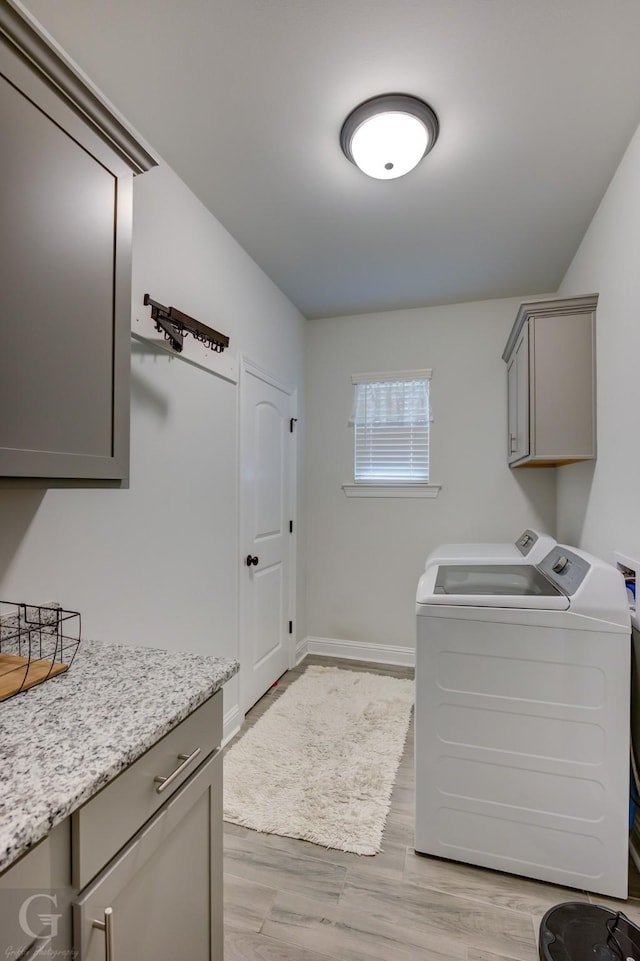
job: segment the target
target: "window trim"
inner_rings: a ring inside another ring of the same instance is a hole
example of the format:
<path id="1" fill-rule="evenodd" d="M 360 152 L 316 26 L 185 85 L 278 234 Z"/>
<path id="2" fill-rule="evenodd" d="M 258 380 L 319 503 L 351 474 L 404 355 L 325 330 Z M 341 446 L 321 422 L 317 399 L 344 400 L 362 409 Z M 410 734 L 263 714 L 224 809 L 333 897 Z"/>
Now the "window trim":
<path id="1" fill-rule="evenodd" d="M 403 482 L 393 481 L 353 481 L 342 485 L 342 489 L 347 497 L 433 498 L 438 496 L 442 486 L 429 481 L 424 483 L 412 481 Z M 392 371 L 357 373 L 351 375 L 351 381 L 354 388 L 361 384 L 421 380 L 432 380 L 432 369 L 414 370 Z M 429 422 L 432 423 L 433 419 L 430 411 Z M 350 426 L 355 426 L 350 419 Z"/>
<path id="2" fill-rule="evenodd" d="M 343 484 L 342 489 L 347 497 L 376 497 L 399 498 L 433 498 L 437 497 L 443 485 L 431 484 L 390 484 L 386 485 L 365 483 L 355 483 Z"/>
<path id="3" fill-rule="evenodd" d="M 431 380 L 432 376 L 432 369 L 423 369 L 421 370 L 389 371 L 383 372 L 365 373 L 351 374 L 351 380 L 353 386 L 365 383 L 375 383 L 389 381 L 409 381 L 421 379 Z"/>

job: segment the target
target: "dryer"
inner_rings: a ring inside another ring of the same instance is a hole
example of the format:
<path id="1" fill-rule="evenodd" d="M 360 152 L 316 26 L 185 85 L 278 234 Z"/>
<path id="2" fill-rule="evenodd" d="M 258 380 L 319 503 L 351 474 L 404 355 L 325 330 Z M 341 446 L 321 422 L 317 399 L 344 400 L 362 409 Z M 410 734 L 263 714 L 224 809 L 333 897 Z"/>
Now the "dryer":
<path id="1" fill-rule="evenodd" d="M 435 564 L 419 580 L 417 595 L 416 710 L 415 749 L 416 789 L 415 851 L 621 898 L 627 898 L 630 645 L 630 618 L 622 575 L 615 568 L 581 551 L 556 545 L 539 564 Z"/>
<path id="2" fill-rule="evenodd" d="M 558 542 L 549 535 L 527 528 L 513 543 L 449 543 L 440 545 L 430 552 L 425 561 L 425 570 L 433 564 L 456 563 L 521 563 L 538 564 Z"/>

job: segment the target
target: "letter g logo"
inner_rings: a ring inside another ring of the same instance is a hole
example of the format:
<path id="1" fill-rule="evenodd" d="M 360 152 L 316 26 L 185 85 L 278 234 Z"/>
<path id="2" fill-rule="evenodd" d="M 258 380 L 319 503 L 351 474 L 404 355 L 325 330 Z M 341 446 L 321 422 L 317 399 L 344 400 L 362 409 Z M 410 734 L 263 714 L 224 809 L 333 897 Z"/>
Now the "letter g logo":
<path id="1" fill-rule="evenodd" d="M 58 932 L 58 919 L 62 916 L 61 913 L 51 914 L 48 913 L 38 914 L 37 917 L 41 925 L 48 926 L 48 930 L 43 934 L 39 934 L 31 929 L 29 922 L 28 915 L 29 909 L 34 901 L 44 898 L 57 909 L 57 896 L 44 893 L 39 893 L 30 896 L 21 905 L 18 918 L 21 927 L 24 933 L 29 937 L 33 939 L 51 937 L 55 937 Z"/>

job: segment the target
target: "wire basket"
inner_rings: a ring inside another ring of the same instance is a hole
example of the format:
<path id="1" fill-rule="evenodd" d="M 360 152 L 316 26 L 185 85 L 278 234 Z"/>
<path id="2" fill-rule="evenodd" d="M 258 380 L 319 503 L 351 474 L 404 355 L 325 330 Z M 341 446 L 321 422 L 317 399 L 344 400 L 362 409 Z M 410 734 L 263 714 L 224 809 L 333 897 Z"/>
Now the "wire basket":
<path id="1" fill-rule="evenodd" d="M 80 613 L 64 610 L 58 604 L 38 605 L 0 601 L 0 702 L 5 699 L 68 670 L 72 663 L 80 643 L 81 635 Z"/>

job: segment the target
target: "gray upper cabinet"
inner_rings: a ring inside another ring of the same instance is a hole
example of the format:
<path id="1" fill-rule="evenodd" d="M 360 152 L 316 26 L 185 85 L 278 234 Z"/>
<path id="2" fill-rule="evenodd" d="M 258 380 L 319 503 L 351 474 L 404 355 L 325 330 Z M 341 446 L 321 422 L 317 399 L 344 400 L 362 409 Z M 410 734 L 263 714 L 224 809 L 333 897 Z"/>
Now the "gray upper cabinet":
<path id="1" fill-rule="evenodd" d="M 7 0 L 0 0 L 0 191 L 2 215 L 0 219 L 2 348 L 0 355 L 0 476 L 3 485 L 81 483 L 121 484 L 128 479 L 131 280 L 132 178 L 156 163 L 63 60 Z"/>
<path id="2" fill-rule="evenodd" d="M 596 458 L 595 321 L 597 294 L 582 297 L 522 303 L 503 354 L 507 367 L 508 407 L 508 430 L 507 453 L 509 466 L 558 466 Z"/>

